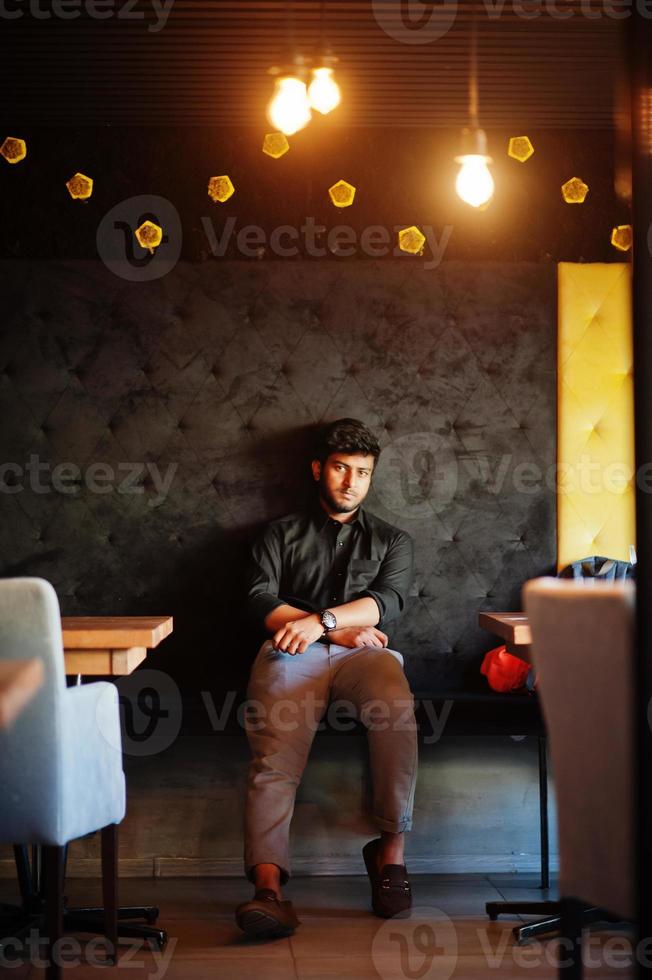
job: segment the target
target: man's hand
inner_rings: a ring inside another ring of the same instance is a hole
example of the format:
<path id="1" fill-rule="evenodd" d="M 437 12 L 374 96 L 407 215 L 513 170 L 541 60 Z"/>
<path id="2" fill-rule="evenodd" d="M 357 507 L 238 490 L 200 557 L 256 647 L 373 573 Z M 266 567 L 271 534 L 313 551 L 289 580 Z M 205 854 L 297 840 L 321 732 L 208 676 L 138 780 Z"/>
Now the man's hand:
<path id="1" fill-rule="evenodd" d="M 310 645 L 318 640 L 325 632 L 319 616 L 313 614 L 302 618 L 289 622 L 275 633 L 273 637 L 273 644 L 275 649 L 292 654 L 303 653 Z"/>
<path id="2" fill-rule="evenodd" d="M 382 648 L 387 646 L 388 640 L 388 636 L 375 627 L 371 626 L 365 627 L 354 627 L 342 628 L 328 631 L 327 635 L 328 641 L 338 645 L 351 648 L 366 647 L 368 646 Z"/>

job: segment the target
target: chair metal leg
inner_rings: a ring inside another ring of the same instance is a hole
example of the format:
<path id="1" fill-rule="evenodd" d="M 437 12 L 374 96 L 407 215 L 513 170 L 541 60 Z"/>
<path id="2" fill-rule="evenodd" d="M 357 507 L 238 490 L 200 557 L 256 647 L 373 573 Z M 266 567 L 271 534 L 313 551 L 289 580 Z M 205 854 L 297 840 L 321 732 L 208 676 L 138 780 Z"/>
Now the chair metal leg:
<path id="1" fill-rule="evenodd" d="M 59 958 L 59 941 L 63 934 L 63 887 L 64 847 L 45 845 L 42 849 L 43 867 L 44 875 L 45 911 L 47 946 L 47 961 L 46 980 L 60 980 L 61 974 L 61 964 Z"/>
<path id="2" fill-rule="evenodd" d="M 559 906 L 557 902 L 549 901 L 516 901 L 512 902 L 504 901 L 496 901 L 494 902 L 487 902 L 485 907 L 486 913 L 492 921 L 495 921 L 499 915 L 507 914 L 516 915 L 520 914 L 529 915 L 541 915 L 559 914 Z"/>
<path id="3" fill-rule="evenodd" d="M 102 871 L 102 887 L 104 910 L 104 931 L 108 942 L 107 958 L 113 963 L 117 961 L 118 931 L 117 896 L 118 888 L 118 871 L 117 856 L 118 826 L 114 824 L 103 828 L 101 836 Z"/>
<path id="4" fill-rule="evenodd" d="M 518 945 L 530 938 L 557 932 L 559 927 L 559 903 L 545 900 L 537 902 L 519 901 L 510 902 L 502 901 L 486 903 L 486 913 L 493 922 L 500 914 L 525 915 L 542 915 L 546 917 L 539 922 L 516 927 L 512 932 Z M 547 890 L 550 885 L 549 860 L 548 779 L 547 752 L 547 741 L 545 736 L 538 736 L 539 809 L 540 813 L 540 844 L 541 890 Z"/>
<path id="5" fill-rule="evenodd" d="M 26 845 L 16 844 L 13 848 L 19 886 L 23 908 L 27 909 L 32 907 L 34 900 L 37 896 L 33 886 L 30 867 L 28 849 Z"/>
<path id="6" fill-rule="evenodd" d="M 31 858 L 32 885 L 35 892 L 40 893 L 42 889 L 42 850 L 40 845 L 32 845 L 31 850 L 32 855 Z"/>
<path id="7" fill-rule="evenodd" d="M 111 951 L 117 957 L 119 936 L 142 938 L 158 949 L 162 949 L 167 941 L 167 933 L 162 929 L 154 926 L 159 916 L 159 908 L 155 906 L 137 907 L 117 907 L 118 872 L 117 868 L 118 830 L 117 825 L 110 825 L 102 829 L 101 842 L 103 893 L 103 906 L 64 908 L 64 930 L 71 932 L 85 932 L 107 936 L 108 955 L 111 959 Z M 148 925 L 137 925 L 132 919 L 144 919 Z"/>
<path id="8" fill-rule="evenodd" d="M 582 980 L 583 973 L 582 964 L 582 933 L 584 924 L 582 918 L 585 907 L 582 903 L 574 899 L 562 898 L 560 903 L 561 913 L 560 919 L 561 935 L 559 950 L 559 980 Z"/>
<path id="9" fill-rule="evenodd" d="M 547 755 L 547 740 L 545 736 L 538 736 L 539 784 L 540 828 L 541 879 L 541 889 L 548 889 L 550 884 L 549 871 L 549 830 L 548 807 L 548 778 Z"/>

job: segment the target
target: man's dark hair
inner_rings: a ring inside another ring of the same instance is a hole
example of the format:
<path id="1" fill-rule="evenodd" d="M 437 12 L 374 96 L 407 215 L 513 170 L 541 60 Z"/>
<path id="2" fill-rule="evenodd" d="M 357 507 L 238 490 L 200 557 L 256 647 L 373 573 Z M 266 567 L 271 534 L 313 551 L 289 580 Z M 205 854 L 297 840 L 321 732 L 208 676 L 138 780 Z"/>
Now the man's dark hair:
<path id="1" fill-rule="evenodd" d="M 370 455 L 377 461 L 381 451 L 378 441 L 374 435 L 361 421 L 350 418 L 342 418 L 331 423 L 322 430 L 317 441 L 315 457 L 323 464 L 331 453 Z"/>

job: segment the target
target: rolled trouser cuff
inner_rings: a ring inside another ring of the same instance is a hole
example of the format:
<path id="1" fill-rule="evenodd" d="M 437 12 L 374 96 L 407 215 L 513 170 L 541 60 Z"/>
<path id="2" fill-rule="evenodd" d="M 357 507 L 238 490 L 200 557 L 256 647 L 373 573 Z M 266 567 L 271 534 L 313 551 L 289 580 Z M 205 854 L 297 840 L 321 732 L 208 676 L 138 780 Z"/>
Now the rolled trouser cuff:
<path id="1" fill-rule="evenodd" d="M 385 818 L 374 816 L 373 819 L 376 826 L 379 830 L 394 833 L 403 833 L 412 829 L 412 818 L 407 818 L 399 821 L 393 820 L 389 820 Z"/>
<path id="2" fill-rule="evenodd" d="M 267 864 L 276 864 L 280 872 L 280 884 L 285 885 L 288 881 L 290 877 L 290 870 L 268 858 L 263 860 L 254 860 L 249 864 L 245 864 L 245 873 L 247 878 L 251 883 L 255 884 L 255 879 L 254 870 L 256 865 L 264 863 Z"/>

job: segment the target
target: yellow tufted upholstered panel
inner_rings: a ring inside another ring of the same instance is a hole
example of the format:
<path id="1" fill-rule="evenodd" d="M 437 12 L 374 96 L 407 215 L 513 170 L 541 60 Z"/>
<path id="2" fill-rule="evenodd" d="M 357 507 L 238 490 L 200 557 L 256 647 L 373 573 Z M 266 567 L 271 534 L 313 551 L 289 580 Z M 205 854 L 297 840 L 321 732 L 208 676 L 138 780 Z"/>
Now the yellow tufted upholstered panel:
<path id="1" fill-rule="evenodd" d="M 593 554 L 628 560 L 629 545 L 635 543 L 635 506 L 631 302 L 630 266 L 626 264 L 587 264 L 559 263 L 558 272 L 558 567 Z"/>

